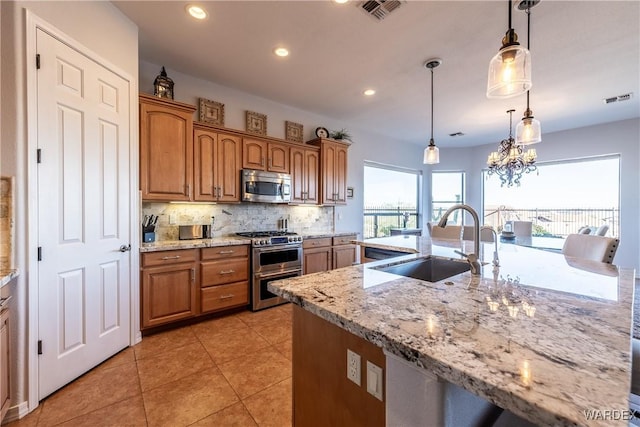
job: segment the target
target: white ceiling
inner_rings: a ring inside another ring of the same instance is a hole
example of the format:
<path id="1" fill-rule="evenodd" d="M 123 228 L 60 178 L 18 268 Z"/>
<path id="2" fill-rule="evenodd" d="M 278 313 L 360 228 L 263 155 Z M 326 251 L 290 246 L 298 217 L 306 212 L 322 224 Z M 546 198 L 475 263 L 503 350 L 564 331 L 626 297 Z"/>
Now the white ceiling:
<path id="1" fill-rule="evenodd" d="M 423 65 L 428 58 L 440 57 L 444 63 L 434 71 L 434 129 L 436 144 L 441 147 L 464 147 L 496 142 L 507 137 L 509 129 L 507 110 L 514 107 L 514 128 L 526 106 L 526 95 L 506 100 L 489 100 L 485 95 L 488 64 L 501 45 L 501 39 L 507 29 L 507 1 L 408 1 L 381 22 L 364 13 L 358 6 L 362 2 L 353 0 L 341 5 L 329 0 L 317 1 L 207 1 L 191 2 L 204 6 L 210 15 L 206 21 L 197 22 L 185 13 L 186 1 L 114 1 L 115 5 L 139 27 L 140 59 L 304 110 L 335 118 L 353 127 L 359 127 L 415 144 L 426 145 L 430 132 L 430 73 Z M 543 133 L 632 118 L 640 117 L 640 1 L 567 1 L 543 0 L 531 11 L 531 44 L 533 86 L 531 90 L 531 109 L 542 124 Z M 526 47 L 526 13 L 512 8 L 514 29 Z M 602 99 L 633 92 L 632 100 L 605 105 Z M 292 55 L 284 59 L 275 57 L 271 51 L 279 45 L 287 46 Z M 374 97 L 364 97 L 361 92 L 370 87 L 378 91 Z M 447 134 L 462 131 L 466 136 L 452 138 Z"/>

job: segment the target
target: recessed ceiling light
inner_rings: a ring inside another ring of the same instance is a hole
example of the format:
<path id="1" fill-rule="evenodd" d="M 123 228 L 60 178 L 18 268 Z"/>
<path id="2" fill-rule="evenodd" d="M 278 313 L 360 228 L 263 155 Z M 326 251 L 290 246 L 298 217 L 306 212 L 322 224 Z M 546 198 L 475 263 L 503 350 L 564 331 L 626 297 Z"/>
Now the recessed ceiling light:
<path id="1" fill-rule="evenodd" d="M 187 12 L 193 17 L 199 20 L 203 20 L 207 18 L 208 14 L 204 8 L 200 6 L 194 5 L 187 5 L 186 8 Z"/>
<path id="2" fill-rule="evenodd" d="M 363 94 L 367 96 L 371 96 L 375 94 L 377 92 L 373 89 L 368 89 L 364 90 Z"/>
<path id="3" fill-rule="evenodd" d="M 274 52 L 277 56 L 281 57 L 285 57 L 289 55 L 289 50 L 283 47 L 279 47 L 279 48 L 274 49 Z"/>
<path id="4" fill-rule="evenodd" d="M 342 4 L 346 3 L 350 0 L 334 0 L 335 3 Z"/>

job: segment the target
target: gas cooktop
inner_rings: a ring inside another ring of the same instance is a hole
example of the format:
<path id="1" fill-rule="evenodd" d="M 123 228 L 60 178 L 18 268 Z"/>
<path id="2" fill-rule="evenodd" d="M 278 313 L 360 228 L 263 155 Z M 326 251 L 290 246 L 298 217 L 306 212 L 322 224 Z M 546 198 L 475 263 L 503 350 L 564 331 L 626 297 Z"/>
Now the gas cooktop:
<path id="1" fill-rule="evenodd" d="M 243 237 L 252 238 L 252 247 L 281 245 L 286 244 L 296 244 L 301 245 L 303 239 L 295 233 L 284 231 L 259 231 L 257 232 L 240 232 L 235 234 Z"/>
<path id="2" fill-rule="evenodd" d="M 239 236 L 253 238 L 264 237 L 287 236 L 292 236 L 297 234 L 293 232 L 281 231 L 257 231 L 255 232 L 241 232 L 235 233 Z"/>

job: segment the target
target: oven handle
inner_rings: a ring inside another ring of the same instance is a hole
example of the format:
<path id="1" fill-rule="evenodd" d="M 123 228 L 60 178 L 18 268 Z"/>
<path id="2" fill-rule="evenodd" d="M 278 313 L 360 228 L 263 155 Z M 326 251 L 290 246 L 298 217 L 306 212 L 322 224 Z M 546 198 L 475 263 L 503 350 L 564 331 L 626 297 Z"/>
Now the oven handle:
<path id="1" fill-rule="evenodd" d="M 297 275 L 302 275 L 302 269 L 294 269 L 292 270 L 280 271 L 273 273 L 266 274 L 258 273 L 255 275 L 257 279 L 261 279 L 266 278 L 280 276 L 286 275 L 294 273 L 300 273 Z"/>
<path id="2" fill-rule="evenodd" d="M 255 254 L 270 252 L 278 251 L 282 251 L 284 249 L 302 249 L 302 245 L 299 243 L 290 243 L 288 244 L 276 245 L 272 247 L 260 247 L 254 248 Z"/>

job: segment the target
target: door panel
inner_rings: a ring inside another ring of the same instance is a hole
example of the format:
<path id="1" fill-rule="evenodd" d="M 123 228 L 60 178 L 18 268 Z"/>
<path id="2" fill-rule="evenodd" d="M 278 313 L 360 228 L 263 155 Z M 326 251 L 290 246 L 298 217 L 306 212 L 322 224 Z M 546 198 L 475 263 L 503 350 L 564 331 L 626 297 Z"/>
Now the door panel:
<path id="1" fill-rule="evenodd" d="M 39 397 L 43 398 L 129 345 L 130 321 L 130 252 L 120 252 L 119 247 L 129 245 L 131 216 L 130 195 L 130 139 L 129 82 L 39 29 L 36 33 L 36 48 L 41 57 L 41 67 L 37 72 L 37 108 L 38 148 L 42 153 L 42 162 L 38 164 L 38 223 L 36 228 L 42 259 L 38 264 L 38 307 L 38 339 L 42 341 L 43 354 L 39 356 Z"/>

